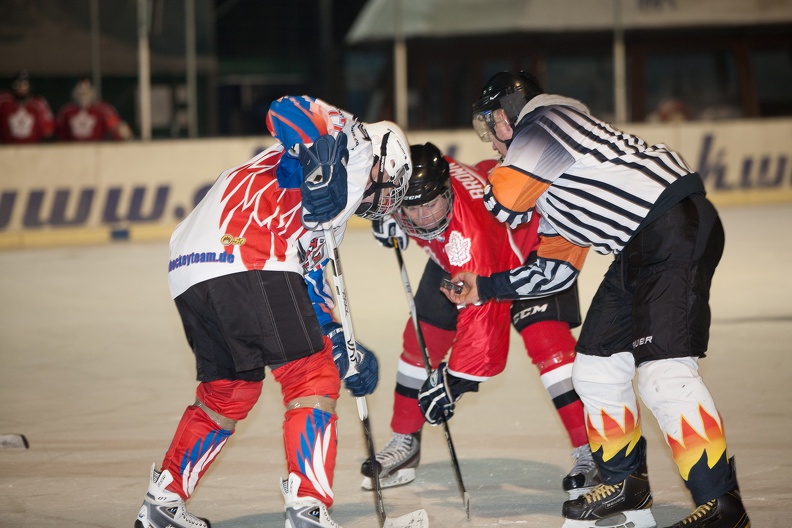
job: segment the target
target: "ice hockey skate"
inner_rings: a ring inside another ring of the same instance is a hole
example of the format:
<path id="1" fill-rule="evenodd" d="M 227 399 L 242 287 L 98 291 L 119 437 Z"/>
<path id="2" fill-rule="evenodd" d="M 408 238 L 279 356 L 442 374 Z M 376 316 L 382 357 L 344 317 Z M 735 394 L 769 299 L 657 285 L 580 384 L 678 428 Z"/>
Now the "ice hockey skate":
<path id="1" fill-rule="evenodd" d="M 412 434 L 403 434 L 395 433 L 386 445 L 375 457 L 380 466 L 380 485 L 382 489 L 405 485 L 416 479 L 415 471 L 420 461 L 420 431 Z M 370 458 L 361 465 L 361 473 L 365 476 L 360 486 L 366 490 L 374 490 Z"/>
<path id="2" fill-rule="evenodd" d="M 135 528 L 210 528 L 211 526 L 208 520 L 194 516 L 186 511 L 184 500 L 177 494 L 169 491 L 165 488 L 172 482 L 173 478 L 169 471 L 156 472 L 155 465 L 152 465 L 150 480 L 148 490 L 135 522 Z"/>
<path id="3" fill-rule="evenodd" d="M 574 466 L 564 478 L 562 482 L 563 489 L 568 492 L 570 500 L 575 499 L 584 494 L 592 490 L 594 486 L 602 482 L 588 443 L 573 449 L 572 456 L 575 460 Z"/>
<path id="4" fill-rule="evenodd" d="M 669 527 L 670 528 L 719 528 L 750 528 L 751 524 L 741 499 L 739 489 L 735 488 L 727 493 L 700 506 L 684 519 Z"/>
<path id="5" fill-rule="evenodd" d="M 288 479 L 281 481 L 281 490 L 284 497 L 286 515 L 285 528 L 341 528 L 341 526 L 334 522 L 331 518 L 325 505 L 317 499 L 310 497 L 302 498 L 297 496 L 297 492 L 301 481 L 300 477 L 294 473 L 290 473 Z"/>
<path id="6" fill-rule="evenodd" d="M 562 528 L 656 528 L 656 523 L 651 511 L 652 499 L 645 462 L 623 481 L 614 485 L 598 484 L 589 492 L 573 500 L 566 501 L 563 505 L 563 514 L 566 519 Z"/>

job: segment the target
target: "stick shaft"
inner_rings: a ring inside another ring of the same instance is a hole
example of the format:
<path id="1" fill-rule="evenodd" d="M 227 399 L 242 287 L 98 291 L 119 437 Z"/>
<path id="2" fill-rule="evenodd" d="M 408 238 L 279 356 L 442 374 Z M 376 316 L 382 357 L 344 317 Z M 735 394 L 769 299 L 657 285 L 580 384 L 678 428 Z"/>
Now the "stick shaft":
<path id="1" fill-rule="evenodd" d="M 349 369 L 347 376 L 358 372 L 358 362 L 359 358 L 356 352 L 356 341 L 351 319 L 351 314 L 341 267 L 340 258 L 331 223 L 325 223 L 323 227 L 325 241 L 331 264 L 337 300 L 340 304 L 339 310 L 343 329 L 345 336 L 347 353 L 349 357 Z M 377 468 L 373 437 L 369 421 L 366 400 L 365 396 L 356 397 L 358 412 L 363 428 L 372 469 L 377 475 L 372 475 L 375 491 L 375 504 L 380 527 L 384 526 L 386 518 L 384 506 Z"/>
<path id="2" fill-rule="evenodd" d="M 399 266 L 403 284 L 418 342 L 422 355 L 427 374 L 431 376 L 432 368 L 420 323 L 405 264 L 397 240 L 393 238 L 393 243 Z M 458 460 L 448 424 L 444 417 L 442 420 L 446 440 L 449 450 L 458 485 L 469 517 L 469 501 Z"/>

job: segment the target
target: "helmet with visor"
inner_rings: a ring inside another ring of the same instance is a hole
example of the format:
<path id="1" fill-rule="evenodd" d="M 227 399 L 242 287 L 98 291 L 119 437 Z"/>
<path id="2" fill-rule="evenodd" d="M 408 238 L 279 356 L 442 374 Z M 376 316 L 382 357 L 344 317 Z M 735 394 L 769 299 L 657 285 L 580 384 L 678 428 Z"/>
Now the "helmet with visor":
<path id="1" fill-rule="evenodd" d="M 537 95 L 544 92 L 535 77 L 524 70 L 518 72 L 499 72 L 488 80 L 477 102 L 473 104 L 473 126 L 482 141 L 487 142 L 492 141 L 492 136 L 504 143 L 508 143 L 511 139 L 501 139 L 504 134 L 498 135 L 499 129 L 514 128 L 520 113 L 527 102 Z"/>
<path id="2" fill-rule="evenodd" d="M 412 172 L 412 165 L 409 153 L 409 144 L 402 130 L 394 123 L 387 121 L 383 121 L 366 125 L 365 129 L 372 143 L 374 154 L 374 166 L 378 166 L 376 178 L 371 177 L 363 197 L 363 201 L 355 214 L 368 219 L 378 219 L 391 213 L 398 208 L 404 197 Z"/>

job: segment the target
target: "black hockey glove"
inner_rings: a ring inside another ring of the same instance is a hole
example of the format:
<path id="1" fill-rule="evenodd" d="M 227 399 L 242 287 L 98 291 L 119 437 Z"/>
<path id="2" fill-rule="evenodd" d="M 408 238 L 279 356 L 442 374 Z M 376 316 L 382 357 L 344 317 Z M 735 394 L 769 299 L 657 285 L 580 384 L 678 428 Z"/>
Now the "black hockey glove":
<path id="1" fill-rule="evenodd" d="M 378 361 L 375 355 L 360 343 L 356 342 L 356 350 L 359 358 L 358 365 L 358 373 L 347 377 L 349 366 L 349 357 L 347 351 L 345 337 L 342 326 L 335 321 L 324 324 L 321 331 L 331 340 L 333 358 L 340 376 L 344 381 L 345 386 L 353 396 L 359 397 L 373 393 L 378 383 Z"/>
<path id="2" fill-rule="evenodd" d="M 342 133 L 336 138 L 328 134 L 321 136 L 309 147 L 300 144 L 299 151 L 299 159 L 303 172 L 303 181 L 300 187 L 302 198 L 302 217 L 303 223 L 307 228 L 312 229 L 317 225 L 330 221 L 341 213 L 346 206 L 348 192 L 346 167 L 349 155 L 347 148 L 347 136 Z"/>
<path id="3" fill-rule="evenodd" d="M 393 217 L 387 215 L 380 219 L 372 220 L 372 233 L 375 239 L 383 246 L 387 248 L 393 248 L 392 238 L 398 240 L 399 249 L 404 250 L 408 247 L 409 239 L 407 235 Z"/>
<path id="4" fill-rule="evenodd" d="M 479 383 L 474 381 L 462 379 L 448 373 L 447 362 L 442 362 L 423 384 L 418 394 L 418 402 L 426 421 L 432 425 L 437 425 L 442 422 L 450 420 L 454 413 L 456 403 L 465 392 L 477 392 Z"/>

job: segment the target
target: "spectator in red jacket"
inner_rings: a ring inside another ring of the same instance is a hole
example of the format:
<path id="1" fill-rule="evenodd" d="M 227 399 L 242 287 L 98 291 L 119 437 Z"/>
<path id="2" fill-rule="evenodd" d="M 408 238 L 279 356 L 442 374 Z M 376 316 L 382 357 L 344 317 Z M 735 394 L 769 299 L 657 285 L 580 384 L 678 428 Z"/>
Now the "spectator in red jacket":
<path id="1" fill-rule="evenodd" d="M 32 94 L 31 84 L 28 72 L 22 71 L 13 80 L 11 90 L 0 93 L 0 142 L 12 144 L 27 143 L 37 143 L 51 136 L 54 128 L 54 122 L 50 106 L 44 98 Z"/>
<path id="2" fill-rule="evenodd" d="M 61 141 L 84 141 L 127 140 L 133 135 L 127 123 L 121 119 L 113 106 L 103 101 L 97 99 L 90 79 L 80 79 L 76 84 L 72 93 L 72 102 L 67 103 L 60 108 L 56 121 L 57 138 Z"/>

